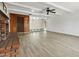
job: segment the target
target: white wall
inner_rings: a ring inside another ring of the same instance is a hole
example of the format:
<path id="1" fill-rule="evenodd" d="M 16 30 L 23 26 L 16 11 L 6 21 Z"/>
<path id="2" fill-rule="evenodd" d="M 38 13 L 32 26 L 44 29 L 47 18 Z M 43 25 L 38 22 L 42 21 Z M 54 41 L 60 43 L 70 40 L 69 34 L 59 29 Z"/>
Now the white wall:
<path id="1" fill-rule="evenodd" d="M 79 13 L 78 12 L 76 13 L 69 14 L 58 16 L 52 16 L 52 18 L 49 18 L 47 21 L 47 29 L 48 31 L 57 32 L 68 34 L 79 36 Z"/>

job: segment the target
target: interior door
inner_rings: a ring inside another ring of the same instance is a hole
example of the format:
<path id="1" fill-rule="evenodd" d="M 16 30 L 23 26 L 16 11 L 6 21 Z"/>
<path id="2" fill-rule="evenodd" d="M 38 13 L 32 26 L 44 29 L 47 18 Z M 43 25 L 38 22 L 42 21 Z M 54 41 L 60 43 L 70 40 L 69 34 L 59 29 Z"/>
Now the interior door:
<path id="1" fill-rule="evenodd" d="M 17 16 L 17 32 L 24 32 L 24 17 Z"/>

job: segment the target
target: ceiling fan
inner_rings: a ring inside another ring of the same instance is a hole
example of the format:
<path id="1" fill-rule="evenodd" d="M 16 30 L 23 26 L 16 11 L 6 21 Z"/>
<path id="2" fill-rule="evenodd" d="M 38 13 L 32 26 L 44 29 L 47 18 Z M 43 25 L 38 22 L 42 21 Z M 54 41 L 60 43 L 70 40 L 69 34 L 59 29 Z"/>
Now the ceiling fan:
<path id="1" fill-rule="evenodd" d="M 55 13 L 55 9 L 51 9 L 48 7 L 46 8 L 45 9 L 45 10 L 48 16 L 49 14 L 50 13 L 54 13 L 55 15 L 56 11 Z"/>
<path id="2" fill-rule="evenodd" d="M 52 9 L 48 7 L 46 8 L 45 8 L 40 11 L 37 12 L 42 13 L 46 13 L 48 15 L 51 13 L 56 14 L 56 13 L 55 9 Z"/>

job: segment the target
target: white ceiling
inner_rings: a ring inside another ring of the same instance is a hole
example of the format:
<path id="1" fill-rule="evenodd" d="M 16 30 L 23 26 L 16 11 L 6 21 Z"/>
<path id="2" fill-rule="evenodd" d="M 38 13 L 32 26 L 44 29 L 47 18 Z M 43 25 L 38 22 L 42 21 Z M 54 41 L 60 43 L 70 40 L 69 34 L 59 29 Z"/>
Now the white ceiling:
<path id="1" fill-rule="evenodd" d="M 72 10 L 70 11 L 74 11 L 79 10 L 79 2 L 57 2 L 59 3 L 55 2 L 54 3 L 56 4 L 66 8 Z"/>
<path id="2" fill-rule="evenodd" d="M 58 15 L 62 15 L 75 12 L 78 11 L 79 11 L 79 2 L 9 2 L 7 3 L 6 3 L 8 7 L 9 12 L 13 12 L 17 11 L 22 13 L 31 14 L 37 14 L 35 15 L 39 14 L 40 15 L 41 14 L 45 16 L 47 14 L 43 13 L 39 13 L 41 10 L 47 8 L 45 7 L 55 8 L 56 10 L 56 14 Z M 52 14 L 51 13 L 51 15 L 52 15 Z"/>

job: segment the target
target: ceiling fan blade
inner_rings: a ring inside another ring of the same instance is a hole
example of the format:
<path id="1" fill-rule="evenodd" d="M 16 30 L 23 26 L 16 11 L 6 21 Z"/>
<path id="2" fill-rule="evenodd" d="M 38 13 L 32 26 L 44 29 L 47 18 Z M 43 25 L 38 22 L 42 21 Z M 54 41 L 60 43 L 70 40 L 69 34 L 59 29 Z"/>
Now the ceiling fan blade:
<path id="1" fill-rule="evenodd" d="M 39 12 L 42 13 L 46 12 L 47 14 L 48 16 L 49 14 L 50 13 L 54 13 L 55 15 L 56 11 L 55 13 L 55 9 L 51 9 L 48 7 L 43 9 Z"/>
<path id="2" fill-rule="evenodd" d="M 55 9 L 51 9 L 51 11 L 55 11 Z"/>
<path id="3" fill-rule="evenodd" d="M 50 12 L 55 14 L 57 12 Z"/>

